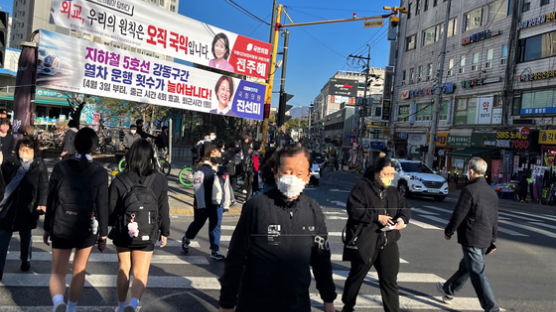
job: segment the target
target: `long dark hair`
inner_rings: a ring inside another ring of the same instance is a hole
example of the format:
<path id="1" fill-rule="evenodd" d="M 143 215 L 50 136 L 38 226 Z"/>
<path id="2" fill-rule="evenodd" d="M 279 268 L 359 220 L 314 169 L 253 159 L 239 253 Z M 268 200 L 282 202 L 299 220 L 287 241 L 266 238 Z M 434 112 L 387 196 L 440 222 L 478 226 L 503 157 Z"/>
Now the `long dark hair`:
<path id="1" fill-rule="evenodd" d="M 154 151 L 150 143 L 145 139 L 139 139 L 133 143 L 129 151 L 126 156 L 126 172 L 134 172 L 141 176 L 147 176 L 151 174 L 155 171 L 155 166 L 156 162 L 154 158 Z"/>
<path id="2" fill-rule="evenodd" d="M 372 166 L 369 167 L 366 171 L 364 175 L 364 177 L 370 179 L 370 180 L 374 180 L 375 173 L 379 173 L 380 172 L 386 167 L 390 166 L 394 167 L 394 163 L 390 158 L 386 157 L 379 157 Z"/>

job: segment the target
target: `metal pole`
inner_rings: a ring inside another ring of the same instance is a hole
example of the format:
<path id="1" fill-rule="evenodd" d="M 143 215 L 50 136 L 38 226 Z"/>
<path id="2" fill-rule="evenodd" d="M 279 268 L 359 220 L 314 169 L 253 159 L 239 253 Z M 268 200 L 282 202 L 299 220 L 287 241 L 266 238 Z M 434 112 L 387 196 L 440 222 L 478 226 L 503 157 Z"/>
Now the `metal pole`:
<path id="1" fill-rule="evenodd" d="M 168 148 L 169 162 L 172 163 L 172 158 L 173 154 L 172 150 L 173 146 L 173 139 L 172 141 L 173 135 L 173 120 L 170 118 L 168 122 L 169 122 L 168 143 L 169 144 Z"/>
<path id="2" fill-rule="evenodd" d="M 432 167 L 434 157 L 436 142 L 436 134 L 438 125 L 438 121 L 439 107 L 441 102 L 443 89 L 443 75 L 447 44 L 448 27 L 450 16 L 451 2 L 453 1 L 448 0 L 447 5 L 446 14 L 444 24 L 444 30 L 441 54 L 439 67 L 437 75 L 437 85 L 436 92 L 437 92 L 433 108 L 432 119 L 432 124 L 430 134 L 430 138 L 428 147 L 428 151 L 426 160 L 426 164 L 430 167 Z"/>
<path id="3" fill-rule="evenodd" d="M 272 43 L 274 38 L 275 30 L 276 19 L 277 9 L 276 11 L 277 4 L 277 0 L 273 0 L 272 17 L 270 28 L 270 37 L 269 42 Z"/>
<path id="4" fill-rule="evenodd" d="M 281 75 L 280 96 L 280 100 L 278 114 L 278 127 L 282 126 L 284 122 L 286 110 L 286 101 L 285 84 L 286 72 L 287 58 L 289 38 L 289 31 L 287 28 L 284 32 L 284 40 L 283 55 L 283 59 Z"/>

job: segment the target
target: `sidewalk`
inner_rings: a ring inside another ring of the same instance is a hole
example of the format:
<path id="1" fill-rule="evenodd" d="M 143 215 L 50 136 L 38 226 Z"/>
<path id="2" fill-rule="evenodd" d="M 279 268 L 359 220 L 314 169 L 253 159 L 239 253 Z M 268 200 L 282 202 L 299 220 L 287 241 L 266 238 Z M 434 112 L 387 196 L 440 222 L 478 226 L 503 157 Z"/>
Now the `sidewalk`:
<path id="1" fill-rule="evenodd" d="M 193 216 L 193 188 L 182 185 L 179 181 L 178 177 L 179 173 L 187 164 L 184 162 L 173 162 L 171 172 L 168 177 L 168 196 L 171 216 Z M 117 164 L 114 155 L 95 155 L 95 161 L 99 162 L 107 171 L 110 182 L 113 177 L 112 173 L 117 173 Z M 239 215 L 241 212 L 241 208 L 242 204 L 236 202 L 225 215 Z M 45 158 L 44 161 L 50 174 L 54 166 L 60 160 L 56 158 Z M 236 200 L 243 202 L 245 196 L 240 193 L 236 193 Z"/>

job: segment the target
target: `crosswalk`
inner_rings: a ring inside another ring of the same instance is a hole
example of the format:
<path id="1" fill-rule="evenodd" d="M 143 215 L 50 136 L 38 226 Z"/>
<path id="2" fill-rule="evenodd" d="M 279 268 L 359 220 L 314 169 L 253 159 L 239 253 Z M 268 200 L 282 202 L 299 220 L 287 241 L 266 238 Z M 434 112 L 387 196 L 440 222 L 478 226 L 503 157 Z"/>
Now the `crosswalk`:
<path id="1" fill-rule="evenodd" d="M 205 253 L 208 249 L 208 241 L 201 237 L 190 244 L 192 251 L 187 255 L 183 254 L 180 247 L 181 243 L 180 239 L 169 239 L 168 246 L 162 249 L 156 249 L 151 264 L 159 269 L 152 272 L 149 277 L 147 293 L 186 292 L 202 292 L 218 299 L 220 287 L 218 280 L 223 264 L 219 262 L 215 262 Z M 14 292 L 32 287 L 48 298 L 49 271 L 51 255 L 50 248 L 42 243 L 42 236 L 33 235 L 34 246 L 31 273 L 23 273 L 13 268 L 19 265 L 18 236 L 14 235 L 6 262 L 13 264 L 6 267 L 12 271 L 5 271 L 0 288 Z M 444 281 L 444 278 L 434 273 L 432 269 L 428 272 L 415 272 L 409 260 L 400 258 L 400 272 L 397 279 L 401 289 L 409 289 L 413 284 L 427 285 L 428 293 L 416 293 L 401 291 L 400 296 L 401 307 L 412 311 L 416 310 L 439 311 L 448 309 L 437 296 L 435 290 L 435 283 Z M 114 248 L 110 246 L 104 254 L 94 250 L 90 258 L 86 276 L 85 291 L 105 292 L 116 288 L 117 257 Z M 330 231 L 330 236 L 333 267 L 333 276 L 339 295 L 335 303 L 338 310 L 342 307 L 341 294 L 345 281 L 349 273 L 349 263 L 342 261 L 342 251 L 341 232 Z M 378 286 L 378 275 L 373 268 L 366 277 L 357 300 L 357 308 L 364 311 L 382 308 L 380 292 Z M 25 302 L 11 302 L 0 296 L 0 311 L 51 311 L 50 301 L 43 300 L 30 305 Z M 95 302 L 82 297 L 78 311 L 112 311 L 117 302 L 103 301 Z M 480 310 L 479 301 L 473 297 L 458 297 L 449 309 L 460 310 Z M 224 250 L 228 245 L 235 227 L 232 221 L 222 225 L 222 245 Z M 318 311 L 323 304 L 313 282 L 310 290 L 313 310 Z M 159 307 L 149 302 L 142 302 L 143 311 L 160 311 Z M 338 215 L 340 213 L 326 213 L 326 217 Z M 68 273 L 66 280 L 69 285 L 71 277 Z M 217 311 L 204 308 L 197 311 Z M 177 306 L 174 311 L 181 311 Z M 107 270 L 106 266 L 112 269 Z"/>

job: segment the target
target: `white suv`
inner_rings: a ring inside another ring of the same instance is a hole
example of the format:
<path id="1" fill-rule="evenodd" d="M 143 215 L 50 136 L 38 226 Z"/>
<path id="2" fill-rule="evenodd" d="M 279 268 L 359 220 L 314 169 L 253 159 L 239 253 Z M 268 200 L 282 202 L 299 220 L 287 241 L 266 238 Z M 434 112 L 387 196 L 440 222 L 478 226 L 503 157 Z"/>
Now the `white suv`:
<path id="1" fill-rule="evenodd" d="M 440 201 L 444 200 L 448 193 L 448 184 L 445 178 L 437 174 L 430 168 L 420 161 L 413 160 L 393 159 L 394 165 L 396 172 L 393 185 L 397 187 L 400 193 L 406 196 L 416 194 L 434 197 L 435 200 Z"/>

